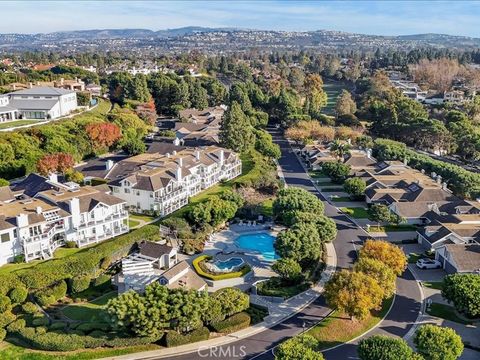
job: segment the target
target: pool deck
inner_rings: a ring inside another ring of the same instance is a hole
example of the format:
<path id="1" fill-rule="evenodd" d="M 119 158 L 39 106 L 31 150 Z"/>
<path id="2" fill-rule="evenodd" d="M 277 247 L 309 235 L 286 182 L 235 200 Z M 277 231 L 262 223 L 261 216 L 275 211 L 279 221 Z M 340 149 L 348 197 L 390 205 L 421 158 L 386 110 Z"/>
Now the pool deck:
<path id="1" fill-rule="evenodd" d="M 247 234 L 266 233 L 276 237 L 283 228 L 269 224 L 249 225 L 251 226 L 234 224 L 226 230 L 221 231 L 212 235 L 210 239 L 205 245 L 203 254 L 214 256 L 218 260 L 223 261 L 233 257 L 237 257 L 241 258 L 252 267 L 254 274 L 251 283 L 262 279 L 269 278 L 276 275 L 271 269 L 272 261 L 268 261 L 264 259 L 261 253 L 248 249 L 241 248 L 235 243 L 235 239 L 241 235 Z"/>

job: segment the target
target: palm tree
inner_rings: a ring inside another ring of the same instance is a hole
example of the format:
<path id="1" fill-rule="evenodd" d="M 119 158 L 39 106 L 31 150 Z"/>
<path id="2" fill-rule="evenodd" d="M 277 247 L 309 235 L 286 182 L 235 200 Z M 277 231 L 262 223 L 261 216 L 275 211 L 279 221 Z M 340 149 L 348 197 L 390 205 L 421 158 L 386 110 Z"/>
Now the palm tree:
<path id="1" fill-rule="evenodd" d="M 344 161 L 346 155 L 350 154 L 350 145 L 347 143 L 341 142 L 337 139 L 335 140 L 334 140 L 330 146 L 330 152 L 336 156 L 338 158 L 343 161 Z"/>

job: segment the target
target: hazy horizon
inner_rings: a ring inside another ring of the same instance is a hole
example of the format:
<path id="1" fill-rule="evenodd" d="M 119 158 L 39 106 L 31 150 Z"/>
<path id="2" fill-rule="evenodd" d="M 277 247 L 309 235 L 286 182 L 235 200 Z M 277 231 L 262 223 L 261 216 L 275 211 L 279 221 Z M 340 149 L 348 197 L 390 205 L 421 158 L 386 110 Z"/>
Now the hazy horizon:
<path id="1" fill-rule="evenodd" d="M 2 21 L 0 25 L 0 33 L 21 33 L 28 34 L 105 29 L 150 29 L 154 31 L 194 26 L 214 28 L 235 28 L 261 30 L 298 31 L 330 30 L 371 35 L 395 36 L 431 33 L 475 37 L 480 37 L 480 29 L 478 25 L 480 18 L 480 2 L 455 1 L 306 1 L 225 1 L 211 1 L 77 1 L 2 1 Z"/>

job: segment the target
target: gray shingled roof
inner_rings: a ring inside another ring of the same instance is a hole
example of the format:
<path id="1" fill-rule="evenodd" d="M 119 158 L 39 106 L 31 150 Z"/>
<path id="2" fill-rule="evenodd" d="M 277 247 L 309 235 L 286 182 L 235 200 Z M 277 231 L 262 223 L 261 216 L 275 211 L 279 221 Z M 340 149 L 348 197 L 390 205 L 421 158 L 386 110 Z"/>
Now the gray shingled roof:
<path id="1" fill-rule="evenodd" d="M 26 95 L 43 96 L 41 95 L 48 96 L 59 96 L 68 94 L 75 93 L 75 91 L 61 88 L 47 87 L 31 87 L 33 88 L 21 90 L 9 93 L 7 94 L 10 95 Z"/>

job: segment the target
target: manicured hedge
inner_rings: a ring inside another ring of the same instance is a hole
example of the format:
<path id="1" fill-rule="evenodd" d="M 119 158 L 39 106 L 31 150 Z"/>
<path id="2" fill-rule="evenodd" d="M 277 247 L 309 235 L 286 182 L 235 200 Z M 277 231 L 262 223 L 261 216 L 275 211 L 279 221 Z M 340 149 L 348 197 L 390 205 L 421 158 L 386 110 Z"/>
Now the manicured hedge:
<path id="1" fill-rule="evenodd" d="M 246 328 L 250 326 L 251 319 L 249 315 L 244 312 L 240 312 L 222 321 L 216 322 L 211 323 L 212 328 L 217 332 L 226 334 L 230 333 Z"/>
<path id="2" fill-rule="evenodd" d="M 20 270 L 0 276 L 0 294 L 7 295 L 13 288 L 24 285 L 30 290 L 36 290 L 46 288 L 60 281 L 77 276 L 88 275 L 93 276 L 97 274 L 102 259 L 109 256 L 119 259 L 128 254 L 133 244 L 140 240 L 148 240 L 157 239 L 159 235 L 158 227 L 153 225 L 148 225 L 129 233 L 101 243 L 96 246 L 66 257 L 61 259 L 56 259 L 41 263 L 29 268 Z"/>
<path id="3" fill-rule="evenodd" d="M 37 291 L 35 297 L 38 303 L 42 306 L 47 306 L 52 304 L 65 297 L 67 293 L 67 286 L 66 282 L 62 280 L 50 287 Z"/>
<path id="4" fill-rule="evenodd" d="M 111 276 L 106 274 L 101 274 L 101 275 L 94 279 L 93 282 L 93 286 L 96 287 L 107 285 L 108 282 L 109 284 L 111 280 Z"/>
<path id="5" fill-rule="evenodd" d="M 0 341 L 3 341 L 5 338 L 7 333 L 5 329 L 0 329 Z"/>
<path id="6" fill-rule="evenodd" d="M 47 326 L 49 323 L 49 319 L 45 316 L 41 316 L 43 317 L 34 318 L 32 321 L 32 325 L 36 327 L 39 326 Z"/>
<path id="7" fill-rule="evenodd" d="M 165 342 L 167 347 L 174 347 L 182 345 L 196 342 L 206 340 L 208 340 L 209 336 L 209 331 L 206 327 L 202 327 L 191 332 L 187 334 L 183 335 L 175 331 L 170 331 L 166 333 Z"/>
<path id="8" fill-rule="evenodd" d="M 108 324 L 104 323 L 95 323 L 91 322 L 93 323 L 81 323 L 74 329 L 82 331 L 86 333 L 93 332 L 91 331 L 98 330 L 105 331 L 109 330 L 110 326 Z"/>
<path id="9" fill-rule="evenodd" d="M 89 288 L 91 280 L 91 276 L 79 276 L 71 279 L 70 287 L 71 293 L 76 294 L 81 292 Z"/>
<path id="10" fill-rule="evenodd" d="M 37 312 L 39 312 L 39 308 L 35 304 L 31 302 L 28 302 L 22 305 L 22 311 L 27 314 L 33 314 Z"/>
<path id="11" fill-rule="evenodd" d="M 67 323 L 65 322 L 54 322 L 49 326 L 49 330 L 53 331 L 56 330 L 63 330 L 67 327 Z"/>
<path id="12" fill-rule="evenodd" d="M 10 333 L 14 333 L 19 331 L 25 328 L 26 325 L 26 321 L 23 319 L 18 319 L 14 321 L 7 326 L 7 331 Z"/>
<path id="13" fill-rule="evenodd" d="M 46 333 L 38 332 L 33 328 L 29 327 L 20 329 L 17 332 L 20 338 L 34 348 L 49 351 L 74 351 L 80 349 L 103 347 L 119 347 L 141 345 L 152 343 L 157 341 L 157 338 L 140 337 L 136 338 L 110 337 L 106 336 L 102 337 L 98 336 L 84 336 L 79 330 L 78 334 L 72 333 L 66 333 L 58 331 L 47 331 Z"/>
<path id="14" fill-rule="evenodd" d="M 201 276 L 214 281 L 219 280 L 223 280 L 227 279 L 236 278 L 246 275 L 247 273 L 251 271 L 251 267 L 247 264 L 240 269 L 239 271 L 216 275 L 208 273 L 203 270 L 200 263 L 205 260 L 210 260 L 212 257 L 208 255 L 202 255 L 193 260 L 192 264 L 196 272 Z"/>
<path id="15" fill-rule="evenodd" d="M 5 327 L 14 321 L 15 321 L 16 317 L 11 311 L 6 311 L 8 312 L 1 313 L 0 316 L 0 328 L 4 328 Z"/>
<path id="16" fill-rule="evenodd" d="M 23 303 L 26 299 L 28 295 L 28 290 L 23 286 L 19 286 L 14 288 L 10 291 L 9 296 L 13 304 L 19 304 Z"/>

